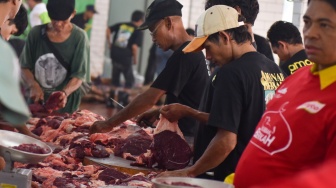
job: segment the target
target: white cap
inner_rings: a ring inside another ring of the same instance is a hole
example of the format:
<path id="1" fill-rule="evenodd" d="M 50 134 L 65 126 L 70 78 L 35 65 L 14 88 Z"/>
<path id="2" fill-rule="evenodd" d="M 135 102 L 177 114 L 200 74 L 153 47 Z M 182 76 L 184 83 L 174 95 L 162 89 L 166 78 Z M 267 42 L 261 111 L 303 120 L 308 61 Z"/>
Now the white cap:
<path id="1" fill-rule="evenodd" d="M 204 49 L 200 46 L 205 42 L 209 35 L 222 31 L 230 29 L 239 27 L 245 24 L 242 22 L 238 22 L 239 14 L 234 8 L 224 5 L 217 5 L 211 7 L 201 14 L 196 23 L 195 30 L 195 37 L 182 51 L 186 53 L 198 51 Z"/>

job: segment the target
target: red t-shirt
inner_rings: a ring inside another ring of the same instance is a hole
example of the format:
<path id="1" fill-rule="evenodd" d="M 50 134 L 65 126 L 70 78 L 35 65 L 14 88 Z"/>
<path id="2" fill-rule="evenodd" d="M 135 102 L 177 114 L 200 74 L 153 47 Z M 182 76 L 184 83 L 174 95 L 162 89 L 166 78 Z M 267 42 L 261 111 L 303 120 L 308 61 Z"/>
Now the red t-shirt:
<path id="1" fill-rule="evenodd" d="M 310 70 L 311 66 L 308 66 L 301 69 L 291 76 L 287 78 L 277 90 L 273 99 L 268 103 L 267 108 L 259 123 L 253 136 L 245 150 L 237 166 L 234 183 L 237 188 L 246 188 L 257 185 L 273 182 L 277 182 L 283 178 L 288 178 L 296 174 L 301 171 L 314 167 L 329 158 L 336 158 L 336 82 L 321 90 L 320 87 L 320 79 L 318 75 L 313 75 Z"/>

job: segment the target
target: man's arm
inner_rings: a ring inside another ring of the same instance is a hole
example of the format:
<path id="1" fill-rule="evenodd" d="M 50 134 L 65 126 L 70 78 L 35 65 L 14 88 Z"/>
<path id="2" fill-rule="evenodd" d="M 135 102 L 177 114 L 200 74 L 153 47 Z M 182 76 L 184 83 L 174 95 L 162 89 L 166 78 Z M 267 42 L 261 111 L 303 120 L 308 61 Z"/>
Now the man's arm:
<path id="1" fill-rule="evenodd" d="M 92 133 L 101 132 L 106 132 L 110 131 L 116 126 L 117 126 L 123 122 L 144 112 L 154 106 L 161 96 L 165 94 L 166 91 L 150 87 L 148 90 L 141 94 L 136 97 L 133 101 L 123 109 L 108 120 L 101 122 L 97 122 L 92 125 L 90 129 L 91 134 Z"/>
<path id="2" fill-rule="evenodd" d="M 138 50 L 138 46 L 135 44 L 133 44 L 132 47 L 132 51 L 133 63 L 134 65 L 137 64 L 137 60 Z"/>
<path id="3" fill-rule="evenodd" d="M 74 77 L 73 77 L 63 89 L 64 93 L 65 91 L 66 96 L 68 96 L 80 87 L 82 83 L 82 80 L 78 78 Z"/>
<path id="4" fill-rule="evenodd" d="M 225 130 L 220 128 L 219 127 L 215 136 L 210 143 L 204 153 L 201 157 L 193 166 L 189 168 L 188 172 L 188 176 L 194 177 L 203 173 L 207 172 L 207 171 L 216 167 L 226 159 L 226 158 L 235 147 L 237 142 L 237 135 L 234 133 Z"/>
<path id="5" fill-rule="evenodd" d="M 174 104 L 167 105 L 161 108 L 160 113 L 171 122 L 175 122 L 184 117 L 191 117 L 203 123 L 208 123 L 209 113 L 202 112 L 194 109 L 188 106 L 177 103 L 176 103 Z"/>
<path id="6" fill-rule="evenodd" d="M 111 32 L 110 28 L 107 28 L 106 31 L 106 38 L 109 48 L 111 48 L 111 38 L 110 38 L 111 36 Z"/>
<path id="7" fill-rule="evenodd" d="M 156 177 L 194 177 L 206 172 L 209 170 L 214 168 L 224 161 L 231 151 L 235 148 L 236 144 L 236 134 L 232 133 L 233 132 L 226 131 L 223 129 L 218 128 L 218 130 L 215 136 L 212 140 L 204 153 L 198 161 L 192 166 L 188 168 L 183 169 L 174 171 L 167 171 L 160 174 Z"/>
<path id="8" fill-rule="evenodd" d="M 25 83 L 27 84 L 31 91 L 30 92 L 30 98 L 36 103 L 40 101 L 38 100 L 44 100 L 44 94 L 41 88 L 37 82 L 36 81 L 32 73 L 29 69 L 23 68 L 22 71 L 22 76 Z"/>

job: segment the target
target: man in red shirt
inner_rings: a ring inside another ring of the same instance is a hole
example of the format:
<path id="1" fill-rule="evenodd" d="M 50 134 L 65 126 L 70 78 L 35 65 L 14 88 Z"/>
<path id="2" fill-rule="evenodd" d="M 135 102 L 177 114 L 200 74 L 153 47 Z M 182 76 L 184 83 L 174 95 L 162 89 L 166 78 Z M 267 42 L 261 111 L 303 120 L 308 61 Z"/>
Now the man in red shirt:
<path id="1" fill-rule="evenodd" d="M 307 170 L 312 169 L 324 163 L 330 159 L 335 159 L 336 155 L 336 102 L 335 98 L 336 86 L 336 4 L 334 0 L 308 0 L 308 8 L 303 18 L 305 24 L 303 29 L 304 41 L 308 59 L 316 63 L 316 65 L 305 67 L 299 70 L 293 75 L 287 78 L 278 89 L 274 97 L 267 105 L 267 109 L 259 123 L 253 136 L 245 150 L 237 166 L 234 183 L 236 188 L 243 188 L 281 183 L 283 179 L 290 178 Z"/>

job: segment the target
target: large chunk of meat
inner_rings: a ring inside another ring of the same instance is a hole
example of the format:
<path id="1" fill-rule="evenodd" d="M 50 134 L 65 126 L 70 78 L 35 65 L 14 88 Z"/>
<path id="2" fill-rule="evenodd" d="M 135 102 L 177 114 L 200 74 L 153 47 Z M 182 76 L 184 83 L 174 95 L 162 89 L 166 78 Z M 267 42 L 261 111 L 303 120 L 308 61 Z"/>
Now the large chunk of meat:
<path id="1" fill-rule="evenodd" d="M 141 129 L 133 134 L 132 134 L 125 139 L 123 143 L 119 144 L 114 150 L 114 154 L 117 156 L 122 156 L 124 152 L 125 153 L 129 153 L 132 155 L 139 155 L 146 152 L 150 147 L 151 144 L 153 140 L 151 136 L 147 134 L 144 130 Z"/>

